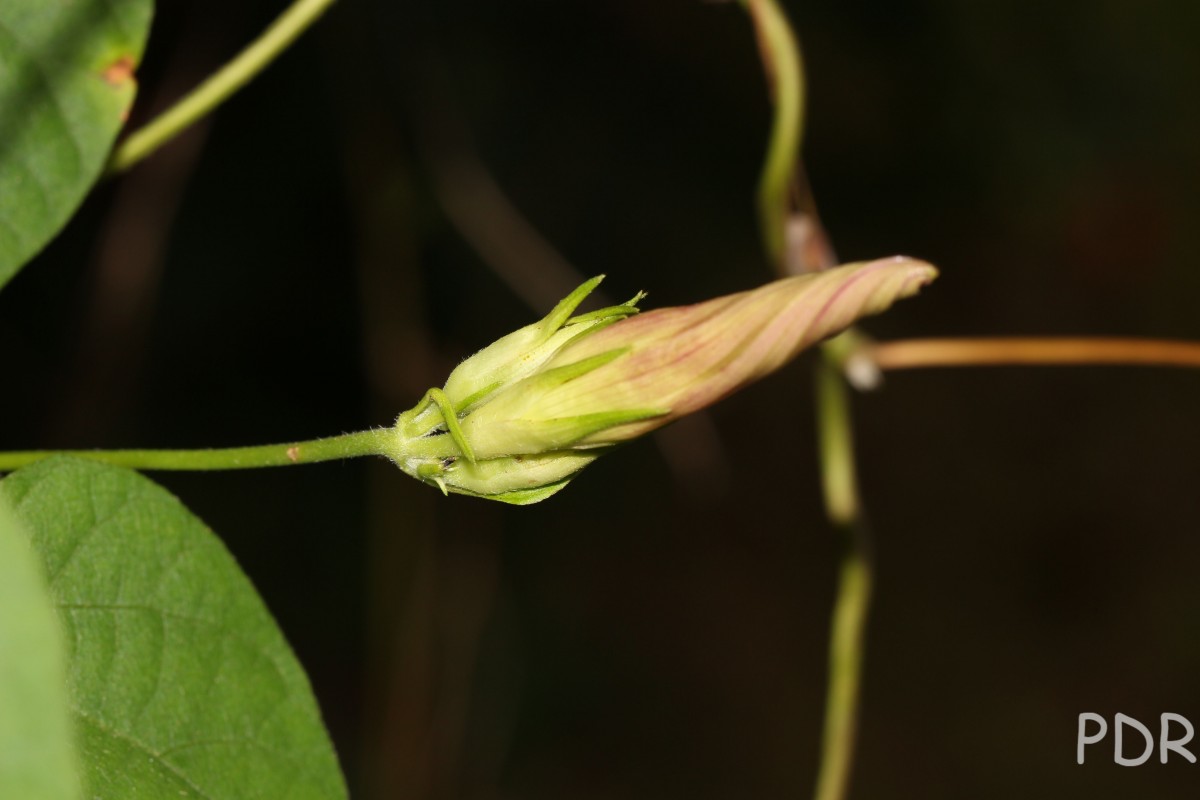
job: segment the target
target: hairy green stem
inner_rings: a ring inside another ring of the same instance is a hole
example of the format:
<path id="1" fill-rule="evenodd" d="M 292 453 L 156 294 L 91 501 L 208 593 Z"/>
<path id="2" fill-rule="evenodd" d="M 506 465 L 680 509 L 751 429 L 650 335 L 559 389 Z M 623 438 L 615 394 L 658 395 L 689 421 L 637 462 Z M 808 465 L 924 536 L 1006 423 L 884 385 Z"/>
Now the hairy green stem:
<path id="1" fill-rule="evenodd" d="M 758 198 L 762 234 L 769 258 L 777 267 L 782 268 L 786 252 L 787 221 L 791 210 L 789 195 L 795 176 L 803 127 L 805 84 L 802 60 L 797 40 L 783 11 L 775 0 L 742 0 L 754 21 L 763 60 L 773 87 L 775 110 L 766 159 L 759 185 Z"/>
<path id="2" fill-rule="evenodd" d="M 291 6 L 258 38 L 231 61 L 203 82 L 169 109 L 123 140 L 111 156 L 106 170 L 110 174 L 120 173 L 146 157 L 165 143 L 211 111 L 254 77 L 290 45 L 332 4 L 335 0 L 295 0 Z"/>
<path id="3" fill-rule="evenodd" d="M 831 522 L 843 537 L 843 551 L 836 598 L 831 623 L 825 717 L 821 759 L 815 793 L 816 800 L 843 800 L 847 795 L 855 745 L 865 634 L 872 587 L 872 569 L 868 539 L 863 521 L 856 471 L 848 389 L 833 351 L 830 347 L 823 352 L 816 373 L 818 435 L 821 473 L 826 511 Z"/>
<path id="4" fill-rule="evenodd" d="M 136 469 L 181 471 L 228 470 L 303 464 L 372 455 L 386 455 L 394 433 L 393 428 L 381 428 L 319 439 L 271 445 L 210 449 L 170 450 L 47 450 L 0 452 L 0 471 L 10 471 L 52 456 L 63 455 L 93 460 Z"/>

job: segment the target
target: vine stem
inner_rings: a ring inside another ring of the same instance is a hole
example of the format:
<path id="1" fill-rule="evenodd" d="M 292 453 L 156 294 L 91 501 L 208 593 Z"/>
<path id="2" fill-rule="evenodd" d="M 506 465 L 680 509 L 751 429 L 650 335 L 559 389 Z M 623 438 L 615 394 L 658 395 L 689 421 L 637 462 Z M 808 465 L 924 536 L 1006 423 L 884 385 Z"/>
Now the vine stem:
<path id="1" fill-rule="evenodd" d="M 1200 342 L 1155 339 L 1091 337 L 1083 338 L 1062 338 L 996 337 L 992 338 L 950 338 L 916 339 L 864 344 L 849 355 L 849 359 L 865 358 L 878 369 L 887 370 L 939 367 L 1017 365 L 1093 365 L 1164 366 L 1200 368 Z"/>
<path id="2" fill-rule="evenodd" d="M 1200 342 L 1129 338 L 1030 338 L 1024 337 L 919 339 L 864 343 L 860 337 L 843 337 L 827 343 L 818 362 L 816 379 L 818 434 L 825 505 L 831 522 L 844 533 L 845 541 L 832 624 L 823 749 L 815 800 L 841 800 L 846 796 L 852 763 L 864 652 L 864 636 L 872 591 L 873 569 L 868 535 L 863 519 L 854 460 L 848 389 L 843 373 L 847 365 L 860 358 L 868 359 L 875 368 L 884 370 L 941 367 L 1023 365 L 1114 365 L 1200 368 Z"/>
<path id="3" fill-rule="evenodd" d="M 845 339 L 823 345 L 816 373 L 816 419 L 820 450 L 819 462 L 827 516 L 842 540 L 843 552 L 831 623 L 824 729 L 815 792 L 816 800 L 843 800 L 847 796 L 854 755 L 866 626 L 870 602 L 872 573 L 867 532 L 864 525 L 857 482 L 850 401 L 841 370 Z M 779 272 L 788 273 L 788 229 L 793 207 L 804 118 L 805 77 L 799 45 L 778 0 L 741 0 L 754 21 L 762 60 L 773 89 L 774 115 L 768 150 L 759 186 L 759 208 L 763 237 L 768 256 Z"/>
<path id="4" fill-rule="evenodd" d="M 754 23 L 762 59 L 773 91 L 774 113 L 767 154 L 759 186 L 759 210 L 763 237 L 769 259 L 782 270 L 786 254 L 787 221 L 790 210 L 789 197 L 796 171 L 803 128 L 805 82 L 799 46 L 785 14 L 775 0 L 742 0 Z"/>
<path id="5" fill-rule="evenodd" d="M 381 428 L 331 437 L 289 443 L 232 448 L 172 450 L 153 449 L 143 450 L 45 450 L 0 452 L 0 471 L 10 471 L 53 456 L 71 456 L 135 469 L 185 471 L 225 470 L 294 465 L 373 455 L 387 455 L 393 435 L 393 428 Z"/>
<path id="6" fill-rule="evenodd" d="M 253 78 L 290 45 L 332 5 L 335 0 L 296 0 L 261 35 L 232 60 L 204 81 L 170 108 L 124 139 L 111 156 L 106 171 L 110 175 L 122 172 L 149 155 L 183 130 L 207 114 Z"/>
<path id="7" fill-rule="evenodd" d="M 831 621 L 825 715 L 821 758 L 815 793 L 816 800 L 842 800 L 847 794 L 854 754 L 866 627 L 872 590 L 873 569 L 868 535 L 864 521 L 858 485 L 848 387 L 841 373 L 841 366 L 833 348 L 827 348 L 822 353 L 816 368 L 816 412 L 820 470 L 826 513 L 831 523 L 841 535 L 843 547 L 835 602 Z"/>

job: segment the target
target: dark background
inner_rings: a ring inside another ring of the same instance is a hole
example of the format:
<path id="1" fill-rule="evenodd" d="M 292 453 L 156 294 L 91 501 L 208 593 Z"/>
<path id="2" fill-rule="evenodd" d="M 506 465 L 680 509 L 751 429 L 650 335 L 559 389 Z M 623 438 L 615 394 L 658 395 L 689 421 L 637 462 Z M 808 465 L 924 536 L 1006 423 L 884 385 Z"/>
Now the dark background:
<path id="1" fill-rule="evenodd" d="M 542 314 L 562 291 L 554 256 L 508 218 L 515 209 L 584 276 L 605 271 L 613 298 L 648 289 L 650 306 L 686 303 L 766 282 L 753 196 L 770 112 L 750 25 L 739 6 L 681 0 L 450 0 L 440 3 L 343 0 L 298 45 L 203 125 L 120 179 L 100 185 L 65 232 L 0 295 L 0 334 L 10 379 L 0 400 L 3 448 L 217 446 L 307 438 L 386 424 L 474 349 Z M 691 422 L 597 462 L 554 499 L 526 509 L 438 495 L 380 461 L 236 474 L 155 476 L 224 537 L 271 607 L 310 674 L 356 798 L 782 798 L 808 795 L 816 767 L 837 544 L 821 516 L 807 359 Z M 1107 741 L 1075 766 L 1076 715 L 1127 713 L 1151 725 L 1167 710 L 1200 722 L 1199 376 L 1145 369 L 962 369 L 890 374 L 882 391 L 855 398 L 862 480 L 879 559 L 854 798 L 1194 797 L 1200 765 L 1114 767 Z M 906 253 L 938 263 L 943 277 L 923 294 L 864 326 L 876 337 L 1007 334 L 1141 335 L 1199 339 L 1200 5 L 1189 1 L 949 2 L 812 0 L 786 4 L 804 43 L 811 93 L 804 155 L 822 215 L 843 261 Z M 162 4 L 142 69 L 135 126 L 234 54 L 282 9 L 282 2 L 213 0 Z M 524 268 L 530 308 L 500 272 Z"/>

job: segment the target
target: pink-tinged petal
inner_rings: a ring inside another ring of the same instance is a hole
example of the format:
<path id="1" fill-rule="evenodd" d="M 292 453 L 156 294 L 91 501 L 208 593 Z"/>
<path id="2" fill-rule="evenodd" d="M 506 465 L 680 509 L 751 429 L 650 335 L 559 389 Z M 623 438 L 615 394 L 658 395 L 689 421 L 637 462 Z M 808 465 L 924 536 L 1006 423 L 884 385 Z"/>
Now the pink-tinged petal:
<path id="1" fill-rule="evenodd" d="M 671 409 L 670 416 L 646 424 L 656 426 L 704 407 L 778 369 L 804 349 L 845 329 L 859 318 L 884 311 L 896 301 L 913 294 L 936 276 L 936 270 L 926 263 L 906 258 L 895 258 L 843 266 L 820 273 L 783 279 L 753 290 L 688 307 L 653 311 L 613 326 L 560 351 L 547 367 L 622 346 L 632 346 L 630 355 L 579 379 L 561 397 L 585 407 L 599 400 L 614 409 L 612 394 L 628 407 L 662 407 Z M 572 413 L 565 405 L 548 413 Z"/>

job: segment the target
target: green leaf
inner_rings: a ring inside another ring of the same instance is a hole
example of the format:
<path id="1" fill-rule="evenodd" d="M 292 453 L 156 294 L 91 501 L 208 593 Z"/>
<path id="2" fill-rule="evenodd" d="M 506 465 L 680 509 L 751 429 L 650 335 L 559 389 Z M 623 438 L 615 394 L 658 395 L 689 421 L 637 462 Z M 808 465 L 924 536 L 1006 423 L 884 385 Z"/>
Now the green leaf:
<path id="1" fill-rule="evenodd" d="M 0 5 L 0 288 L 62 228 L 101 173 L 115 137 L 123 123 L 136 91 L 133 71 L 142 54 L 153 10 L 153 0 L 73 0 L 67 3 L 43 0 L 4 0 Z"/>
<path id="2" fill-rule="evenodd" d="M 42 559 L 70 648 L 67 674 L 87 797 L 122 798 L 343 798 L 347 792 L 304 673 L 260 599 L 218 538 L 166 491 L 133 471 L 86 461 L 56 457 L 21 469 L 0 482 L 0 496 L 8 498 Z"/>
<path id="3" fill-rule="evenodd" d="M 79 786 L 72 745 L 61 634 L 35 555 L 29 549 L 28 538 L 0 497 L 0 798 L 21 798 L 25 800 L 72 800 L 79 797 Z"/>

